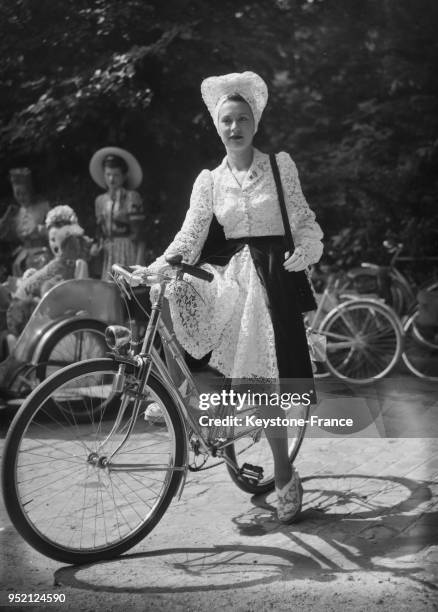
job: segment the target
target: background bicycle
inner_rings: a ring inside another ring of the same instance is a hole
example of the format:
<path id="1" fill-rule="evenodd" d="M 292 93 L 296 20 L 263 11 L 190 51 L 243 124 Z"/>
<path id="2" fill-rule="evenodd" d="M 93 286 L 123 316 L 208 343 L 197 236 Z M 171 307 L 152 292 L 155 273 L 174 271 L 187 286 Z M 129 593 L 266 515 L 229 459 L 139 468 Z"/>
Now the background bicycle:
<path id="1" fill-rule="evenodd" d="M 393 309 L 377 298 L 358 295 L 354 293 L 347 293 L 342 285 L 342 277 L 331 274 L 323 291 L 319 296 L 317 312 L 307 315 L 307 329 L 309 338 L 316 333 L 326 338 L 326 351 L 324 364 L 317 371 L 316 376 L 323 376 L 329 373 L 340 379 L 353 384 L 368 384 L 389 374 L 401 358 L 403 330 L 399 319 Z"/>
<path id="2" fill-rule="evenodd" d="M 360 267 L 351 269 L 346 272 L 342 290 L 353 290 L 360 294 L 374 294 L 384 299 L 386 303 L 392 307 L 399 316 L 410 314 L 417 303 L 417 292 L 423 289 L 438 291 L 438 276 L 431 274 L 433 266 L 438 264 L 438 257 L 423 257 L 419 258 L 401 255 L 405 248 L 404 243 L 386 239 L 383 244 L 387 252 L 391 257 L 389 264 L 385 265 L 363 262 Z M 410 264 L 422 264 L 423 272 L 423 279 L 419 282 L 413 273 L 404 267 L 403 271 L 399 269 L 399 263 Z M 428 268 L 429 272 L 424 273 L 424 268 Z"/>
<path id="3" fill-rule="evenodd" d="M 435 287 L 431 290 L 423 290 L 418 293 L 418 304 L 412 313 L 406 320 L 403 327 L 404 337 L 403 361 L 409 371 L 420 378 L 431 381 L 438 381 L 438 291 Z"/>
<path id="4" fill-rule="evenodd" d="M 403 362 L 411 374 L 429 381 L 438 381 L 438 280 L 432 279 L 425 283 L 426 287 L 415 293 L 404 276 L 398 285 L 382 284 L 379 279 L 379 268 L 361 268 L 348 273 L 330 277 L 319 298 L 319 308 L 308 329 L 309 333 L 319 332 L 327 338 L 327 351 L 323 363 L 317 363 L 316 377 L 330 374 L 352 383 L 367 383 L 390 374 L 399 363 Z M 400 297 L 399 306 L 410 310 L 400 321 L 396 311 L 387 303 L 392 301 L 384 290 L 384 286 L 391 288 L 391 295 Z M 318 280 L 320 292 L 322 287 L 321 276 Z M 387 268 L 382 275 L 389 279 Z M 409 290 L 404 292 L 397 290 L 403 287 Z M 335 335 L 332 328 L 335 323 Z M 354 308 L 351 302 L 356 302 Z"/>

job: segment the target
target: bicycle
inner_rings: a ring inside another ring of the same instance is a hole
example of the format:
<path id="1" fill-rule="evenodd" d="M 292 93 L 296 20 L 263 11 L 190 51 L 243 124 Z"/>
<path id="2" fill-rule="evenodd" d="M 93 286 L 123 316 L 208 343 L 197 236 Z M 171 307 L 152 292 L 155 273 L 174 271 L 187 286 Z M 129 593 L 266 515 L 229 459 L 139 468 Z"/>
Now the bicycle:
<path id="1" fill-rule="evenodd" d="M 373 293 L 383 298 L 387 304 L 391 306 L 398 315 L 402 316 L 411 314 L 417 303 L 417 292 L 422 289 L 438 291 L 438 281 L 434 278 L 423 282 L 419 287 L 411 276 L 406 273 L 402 273 L 396 266 L 397 262 L 413 262 L 418 260 L 414 257 L 400 256 L 405 246 L 402 242 L 396 243 L 390 240 L 384 240 L 383 245 L 392 256 L 388 266 L 379 265 L 367 262 L 362 262 L 361 267 L 348 270 L 341 290 L 354 290 L 361 294 L 369 294 Z M 438 257 L 425 257 L 421 260 L 438 262 Z"/>
<path id="2" fill-rule="evenodd" d="M 404 324 L 404 348 L 402 356 L 404 362 L 409 371 L 418 377 L 430 381 L 438 381 L 438 295 L 436 291 L 430 291 L 424 290 L 419 292 L 419 303 L 414 311 L 407 319 Z"/>
<path id="3" fill-rule="evenodd" d="M 23 538 L 38 551 L 58 561 L 76 564 L 82 564 L 115 557 L 130 549 L 152 531 L 164 514 L 174 496 L 181 495 L 188 472 L 205 470 L 224 462 L 232 479 L 243 491 L 253 494 L 265 493 L 274 487 L 272 454 L 260 424 L 250 424 L 242 429 L 228 425 L 221 419 L 210 427 L 200 422 L 199 389 L 171 332 L 167 328 L 161 316 L 166 285 L 175 280 L 170 274 L 152 274 L 145 270 L 144 285 L 158 285 L 147 327 L 139 351 L 128 327 L 108 326 L 105 336 L 112 353 L 109 358 L 88 360 L 64 368 L 53 374 L 33 391 L 14 418 L 7 436 L 2 467 L 3 496 L 10 519 Z M 303 441 L 309 408 L 303 404 L 293 412 L 301 418 L 288 428 L 290 461 L 294 462 Z M 157 332 L 183 377 L 183 382 L 176 385 L 168 366 L 153 343 Z M 183 274 L 190 274 L 207 281 L 212 279 L 206 270 L 183 264 L 174 258 L 168 262 L 177 270 L 176 279 L 181 281 Z M 130 294 L 131 270 L 114 265 L 115 281 L 123 294 Z M 146 416 L 151 403 L 159 407 L 160 419 L 155 423 Z M 248 409 L 247 414 L 254 414 L 254 409 Z M 218 409 L 221 415 L 229 411 Z"/>
<path id="4" fill-rule="evenodd" d="M 399 360 L 402 353 L 403 343 L 403 331 L 401 323 L 393 309 L 379 299 L 346 293 L 341 284 L 341 279 L 331 276 L 319 300 L 318 307 L 312 319 L 307 318 L 307 333 L 309 338 L 314 334 L 322 335 L 326 342 L 326 347 L 324 363 L 328 370 L 316 373 L 316 377 L 331 374 L 344 381 L 354 384 L 368 384 L 389 374 Z M 328 304 L 328 312 L 324 314 Z"/>

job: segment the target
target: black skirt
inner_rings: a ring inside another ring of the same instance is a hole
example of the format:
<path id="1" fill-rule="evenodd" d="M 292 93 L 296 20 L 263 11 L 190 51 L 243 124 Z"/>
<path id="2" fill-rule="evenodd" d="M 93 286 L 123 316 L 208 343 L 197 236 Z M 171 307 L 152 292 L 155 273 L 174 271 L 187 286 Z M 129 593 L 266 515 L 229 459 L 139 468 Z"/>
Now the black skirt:
<path id="1" fill-rule="evenodd" d="M 313 374 L 302 314 L 298 305 L 291 276 L 283 267 L 285 248 L 284 236 L 273 236 L 251 237 L 226 240 L 215 222 L 213 232 L 214 240 L 211 231 L 200 257 L 199 264 L 206 263 L 214 265 L 225 266 L 235 254 L 248 245 L 253 262 L 268 298 L 268 306 L 274 330 L 277 365 L 280 379 L 300 379 L 308 381 L 313 380 Z"/>

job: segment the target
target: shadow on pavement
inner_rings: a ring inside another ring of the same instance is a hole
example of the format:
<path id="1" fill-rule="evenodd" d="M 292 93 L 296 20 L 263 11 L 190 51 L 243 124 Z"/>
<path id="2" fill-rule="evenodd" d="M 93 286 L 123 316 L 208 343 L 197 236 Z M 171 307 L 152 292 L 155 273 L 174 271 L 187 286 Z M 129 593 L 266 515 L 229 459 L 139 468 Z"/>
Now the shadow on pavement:
<path id="1" fill-rule="evenodd" d="M 424 587 L 438 590 L 430 576 L 433 571 L 433 559 L 409 559 L 409 555 L 427 552 L 428 547 L 438 543 L 438 513 L 414 510 L 432 498 L 430 484 L 400 477 L 349 475 L 320 475 L 303 479 L 306 502 L 299 522 L 289 525 L 280 525 L 273 519 L 274 507 L 270 501 L 271 494 L 251 498 L 254 506 L 250 511 L 231 518 L 244 542 L 224 545 L 177 547 L 127 555 L 113 560 L 81 566 L 61 567 L 55 574 L 55 584 L 93 591 L 144 593 L 172 593 L 218 591 L 307 579 L 322 582 L 331 582 L 340 574 L 369 571 L 396 577 L 406 577 Z M 261 538 L 268 535 L 273 544 L 247 545 L 247 537 Z"/>

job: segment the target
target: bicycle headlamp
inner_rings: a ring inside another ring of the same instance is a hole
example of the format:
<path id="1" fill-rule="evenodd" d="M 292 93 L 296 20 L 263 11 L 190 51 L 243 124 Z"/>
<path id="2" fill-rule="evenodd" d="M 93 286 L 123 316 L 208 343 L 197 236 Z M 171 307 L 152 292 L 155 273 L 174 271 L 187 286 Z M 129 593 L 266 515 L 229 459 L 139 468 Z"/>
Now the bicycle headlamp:
<path id="1" fill-rule="evenodd" d="M 132 335 L 130 329 L 124 326 L 118 325 L 111 325 L 106 328 L 105 333 L 105 340 L 108 347 L 112 350 L 118 351 L 128 346 L 131 341 Z"/>

